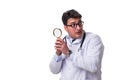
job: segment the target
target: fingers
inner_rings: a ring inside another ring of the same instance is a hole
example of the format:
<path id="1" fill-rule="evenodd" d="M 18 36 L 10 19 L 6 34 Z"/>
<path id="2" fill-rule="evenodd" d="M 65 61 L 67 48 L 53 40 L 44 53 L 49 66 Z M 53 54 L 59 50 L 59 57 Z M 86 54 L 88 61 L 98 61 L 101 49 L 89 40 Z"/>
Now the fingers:
<path id="1" fill-rule="evenodd" d="M 57 38 L 56 41 L 63 43 L 65 41 L 63 39 L 59 38 Z"/>
<path id="2" fill-rule="evenodd" d="M 58 45 L 58 44 L 53 47 L 55 47 L 56 53 L 57 55 L 61 55 L 62 52 L 61 45 Z"/>
<path id="3" fill-rule="evenodd" d="M 61 51 L 62 46 L 63 42 L 64 41 L 60 38 L 57 38 L 56 43 L 55 41 L 55 46 L 54 46 L 56 50 Z"/>
<path id="4" fill-rule="evenodd" d="M 66 43 L 65 43 L 63 39 L 59 38 L 57 38 L 55 44 L 55 46 L 54 46 L 56 50 L 56 53 L 59 55 L 62 53 L 66 55 L 67 55 L 68 50 L 69 50 Z"/>
<path id="5" fill-rule="evenodd" d="M 55 46 L 58 47 L 60 47 L 63 43 L 64 42 L 61 38 L 57 38 L 56 43 L 55 41 Z"/>

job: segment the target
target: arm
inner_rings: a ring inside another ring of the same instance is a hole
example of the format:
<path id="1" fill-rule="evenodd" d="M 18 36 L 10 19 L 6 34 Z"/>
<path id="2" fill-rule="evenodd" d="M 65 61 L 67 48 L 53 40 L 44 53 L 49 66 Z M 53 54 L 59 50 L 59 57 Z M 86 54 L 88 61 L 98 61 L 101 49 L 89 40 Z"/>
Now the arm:
<path id="1" fill-rule="evenodd" d="M 95 36 L 94 38 L 90 39 L 88 43 L 87 42 L 87 47 L 85 52 L 84 53 L 80 52 L 82 53 L 78 52 L 77 55 L 76 53 L 73 59 L 73 61 L 74 65 L 75 65 L 81 68 L 90 72 L 97 72 L 95 71 L 100 70 L 101 66 L 101 62 L 104 49 L 104 47 L 100 38 L 101 37 Z M 85 55 L 82 55 L 83 54 Z"/>
<path id="2" fill-rule="evenodd" d="M 50 69 L 53 74 L 56 74 L 60 72 L 61 71 L 62 61 L 62 56 L 60 55 L 61 56 L 54 55 L 54 56 L 51 61 L 49 65 Z"/>
<path id="3" fill-rule="evenodd" d="M 68 48 L 67 45 L 64 41 L 63 39 L 59 38 L 58 37 L 55 43 L 56 54 L 54 56 L 50 63 L 50 69 L 52 73 L 56 74 L 60 72 L 62 67 L 63 60 L 65 59 L 66 55 L 68 55 L 67 50 L 68 52 Z"/>

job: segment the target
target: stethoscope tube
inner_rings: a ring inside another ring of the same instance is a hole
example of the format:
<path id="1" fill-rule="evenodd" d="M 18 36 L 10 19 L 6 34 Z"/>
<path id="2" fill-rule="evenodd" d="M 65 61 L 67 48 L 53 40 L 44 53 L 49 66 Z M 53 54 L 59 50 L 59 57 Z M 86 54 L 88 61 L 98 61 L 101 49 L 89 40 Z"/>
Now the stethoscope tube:
<path id="1" fill-rule="evenodd" d="M 81 41 L 80 48 L 79 46 L 78 52 L 81 48 L 82 50 L 82 46 L 84 42 L 86 36 L 86 32 L 84 31 L 82 40 Z M 66 36 L 62 39 L 66 42 L 67 44 Z"/>

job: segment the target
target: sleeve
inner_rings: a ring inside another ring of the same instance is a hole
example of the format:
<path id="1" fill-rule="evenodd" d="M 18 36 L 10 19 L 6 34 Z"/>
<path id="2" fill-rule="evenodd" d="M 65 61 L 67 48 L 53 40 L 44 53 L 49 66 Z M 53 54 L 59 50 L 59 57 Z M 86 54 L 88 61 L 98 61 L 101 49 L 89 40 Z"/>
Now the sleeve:
<path id="1" fill-rule="evenodd" d="M 90 39 L 87 44 L 86 47 L 87 45 L 86 51 L 82 51 L 82 50 L 74 55 L 73 62 L 74 66 L 75 64 L 76 66 L 81 68 L 90 72 L 95 72 L 99 70 L 100 70 L 101 66 L 102 57 L 103 55 L 104 47 L 102 42 L 99 36 L 95 36 L 95 37 Z M 85 53 L 82 53 L 83 52 Z"/>
<path id="2" fill-rule="evenodd" d="M 50 69 L 53 74 L 57 74 L 61 71 L 62 61 L 62 56 L 58 56 L 55 54 L 52 59 L 49 65 Z"/>

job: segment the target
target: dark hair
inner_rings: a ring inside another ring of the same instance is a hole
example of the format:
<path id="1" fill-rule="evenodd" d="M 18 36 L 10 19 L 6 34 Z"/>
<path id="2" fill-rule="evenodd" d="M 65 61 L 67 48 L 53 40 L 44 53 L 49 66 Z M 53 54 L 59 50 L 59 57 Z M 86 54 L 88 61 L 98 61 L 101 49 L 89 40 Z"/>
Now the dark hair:
<path id="1" fill-rule="evenodd" d="M 63 13 L 62 17 L 62 21 L 64 25 L 67 25 L 67 20 L 70 18 L 79 18 L 79 20 L 82 16 L 80 13 L 73 9 L 69 10 Z"/>

